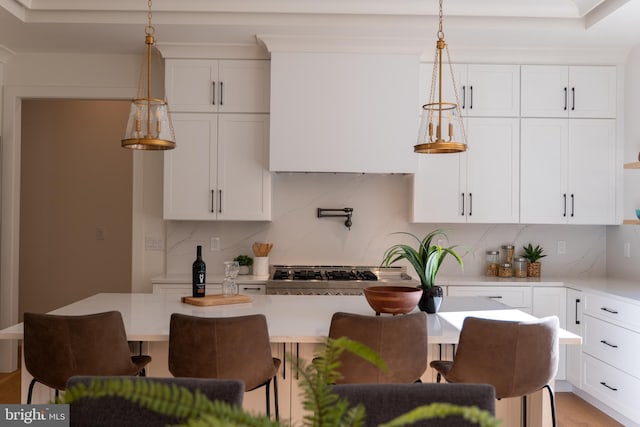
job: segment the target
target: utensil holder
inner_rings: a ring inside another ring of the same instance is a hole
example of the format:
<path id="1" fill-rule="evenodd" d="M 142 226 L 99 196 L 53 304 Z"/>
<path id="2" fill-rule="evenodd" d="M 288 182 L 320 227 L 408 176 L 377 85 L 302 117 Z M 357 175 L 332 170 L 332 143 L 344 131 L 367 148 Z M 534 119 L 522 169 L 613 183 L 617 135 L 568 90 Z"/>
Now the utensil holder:
<path id="1" fill-rule="evenodd" d="M 268 278 L 269 274 L 269 257 L 255 257 L 253 267 L 253 275 L 259 278 Z"/>

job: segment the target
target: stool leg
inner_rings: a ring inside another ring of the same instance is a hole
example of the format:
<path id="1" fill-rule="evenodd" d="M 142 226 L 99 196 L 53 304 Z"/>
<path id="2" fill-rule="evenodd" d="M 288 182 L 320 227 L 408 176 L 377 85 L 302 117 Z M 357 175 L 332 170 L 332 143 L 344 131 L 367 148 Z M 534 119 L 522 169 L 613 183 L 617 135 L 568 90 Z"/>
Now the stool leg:
<path id="1" fill-rule="evenodd" d="M 30 404 L 32 399 L 32 394 L 35 383 L 37 381 L 36 378 L 33 378 L 30 383 L 28 390 L 27 404 Z"/>
<path id="2" fill-rule="evenodd" d="M 265 382 L 266 403 L 266 414 L 270 419 L 270 387 L 271 379 L 270 379 Z"/>
<path id="3" fill-rule="evenodd" d="M 552 421 L 552 427 L 556 427 L 556 413 L 555 400 L 554 393 L 550 385 L 548 384 L 544 386 L 544 387 L 548 389 L 550 400 L 551 409 Z"/>
<path id="4" fill-rule="evenodd" d="M 277 375 L 273 377 L 274 392 L 275 412 L 276 421 L 279 421 L 279 407 L 278 396 L 277 379 Z"/>
<path id="5" fill-rule="evenodd" d="M 525 427 L 527 426 L 527 399 L 526 395 L 523 395 L 522 398 L 522 426 Z"/>

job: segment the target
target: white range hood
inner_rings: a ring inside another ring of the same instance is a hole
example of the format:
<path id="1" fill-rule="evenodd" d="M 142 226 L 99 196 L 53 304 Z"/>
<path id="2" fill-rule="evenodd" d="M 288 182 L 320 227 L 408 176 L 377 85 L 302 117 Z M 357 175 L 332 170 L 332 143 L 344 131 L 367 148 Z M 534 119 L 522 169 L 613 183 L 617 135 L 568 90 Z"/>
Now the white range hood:
<path id="1" fill-rule="evenodd" d="M 413 152 L 418 124 L 419 57 L 417 53 L 301 51 L 275 51 L 271 50 L 270 171 L 307 172 L 389 173 L 414 173 L 417 169 L 417 156 Z"/>

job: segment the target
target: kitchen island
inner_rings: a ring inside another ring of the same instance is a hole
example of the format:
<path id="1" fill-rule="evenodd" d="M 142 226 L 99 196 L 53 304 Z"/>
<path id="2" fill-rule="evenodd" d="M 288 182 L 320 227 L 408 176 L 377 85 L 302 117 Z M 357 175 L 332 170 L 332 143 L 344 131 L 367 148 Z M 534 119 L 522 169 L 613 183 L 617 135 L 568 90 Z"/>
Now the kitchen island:
<path id="1" fill-rule="evenodd" d="M 152 294 L 104 293 L 95 295 L 52 311 L 51 314 L 78 315 L 114 310 L 121 311 L 129 341 L 144 343 L 142 348 L 154 358 L 147 370 L 149 376 L 168 376 L 167 356 L 170 314 L 177 313 L 206 317 L 228 317 L 260 313 L 266 315 L 274 355 L 285 361 L 279 376 L 280 401 L 283 418 L 299 419 L 301 414 L 297 397 L 297 385 L 294 379 L 295 374 L 284 354 L 292 354 L 306 360 L 311 358 L 316 345 L 322 343 L 328 334 L 332 313 L 340 311 L 370 315 L 374 314 L 363 296 L 305 296 L 253 295 L 250 303 L 200 307 L 182 303 L 179 296 L 174 294 Z M 462 320 L 467 316 L 473 316 L 509 320 L 530 320 L 535 318 L 522 311 L 510 308 L 491 299 L 479 297 L 445 297 L 439 314 L 428 315 L 428 337 L 432 358 L 439 358 L 444 344 L 457 344 Z M 0 331 L 0 339 L 22 339 L 24 326 L 20 323 Z M 562 329 L 559 341 L 564 344 L 579 344 L 582 338 Z M 247 406 L 259 408 L 265 404 L 261 402 L 262 394 L 252 397 L 252 392 L 246 395 Z M 40 400 L 33 401 L 47 401 L 50 397 L 47 388 L 40 385 L 34 391 Z M 31 378 L 27 370 L 23 368 L 22 393 L 25 402 L 27 386 Z M 451 354 L 444 351 L 443 356 Z M 254 406 L 252 400 L 259 402 Z M 422 378 L 427 381 L 432 378 Z"/>

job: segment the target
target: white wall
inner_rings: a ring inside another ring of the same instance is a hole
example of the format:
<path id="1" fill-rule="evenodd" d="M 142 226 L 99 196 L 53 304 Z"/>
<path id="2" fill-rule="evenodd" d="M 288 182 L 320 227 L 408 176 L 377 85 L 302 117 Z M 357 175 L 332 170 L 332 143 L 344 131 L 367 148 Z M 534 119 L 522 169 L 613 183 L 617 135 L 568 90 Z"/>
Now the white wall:
<path id="1" fill-rule="evenodd" d="M 633 280 L 637 280 L 640 275 L 640 226 L 636 225 L 607 226 L 607 275 L 612 277 Z M 624 159 L 625 163 L 637 161 L 640 150 L 640 102 L 640 53 L 640 45 L 630 52 L 625 68 L 625 75 L 628 76 L 625 82 L 625 103 L 624 108 L 625 126 Z M 624 217 L 628 219 L 634 218 L 636 208 L 640 208 L 640 170 L 629 169 L 624 171 Z M 630 258 L 624 257 L 624 248 L 627 243 L 630 247 Z"/>
<path id="2" fill-rule="evenodd" d="M 530 242 L 544 246 L 549 256 L 543 259 L 543 278 L 562 277 L 597 277 L 605 274 L 605 226 L 478 225 L 456 224 L 409 224 L 411 196 L 411 175 L 306 174 L 292 174 L 280 173 L 273 176 L 273 222 L 267 223 L 169 221 L 167 225 L 167 273 L 188 273 L 195 256 L 195 246 L 201 243 L 209 272 L 223 273 L 223 261 L 231 259 L 239 254 L 250 254 L 253 241 L 272 242 L 274 247 L 270 255 L 270 262 L 280 264 L 379 265 L 385 248 L 405 238 L 390 234 L 397 231 L 407 231 L 422 236 L 433 229 L 441 227 L 447 228 L 450 243 L 460 245 L 459 251 L 464 254 L 465 272 L 460 272 L 455 263 L 449 260 L 443 265 L 443 276 L 476 276 L 484 274 L 485 250 L 499 248 L 502 244 L 514 242 L 519 254 L 522 246 Z M 354 207 L 352 228 L 348 231 L 341 218 L 316 218 L 317 207 L 330 208 Z M 221 237 L 222 251 L 217 252 L 209 250 L 210 237 Z M 555 254 L 558 240 L 566 241 L 567 252 L 564 256 Z"/>

